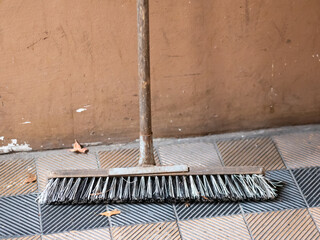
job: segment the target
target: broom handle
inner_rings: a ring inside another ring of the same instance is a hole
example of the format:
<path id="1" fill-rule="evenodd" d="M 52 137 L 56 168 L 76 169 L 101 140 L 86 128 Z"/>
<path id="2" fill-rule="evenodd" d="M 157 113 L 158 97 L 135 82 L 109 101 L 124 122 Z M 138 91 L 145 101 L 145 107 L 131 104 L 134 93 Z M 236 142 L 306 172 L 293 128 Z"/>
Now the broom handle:
<path id="1" fill-rule="evenodd" d="M 150 79 L 150 60 L 149 37 L 149 0 L 137 0 L 137 16 L 138 38 L 138 66 L 139 88 L 139 100 L 140 122 L 140 151 L 139 166 L 148 165 L 156 165 L 154 158 L 153 149 L 153 142 L 151 122 L 151 102 Z"/>

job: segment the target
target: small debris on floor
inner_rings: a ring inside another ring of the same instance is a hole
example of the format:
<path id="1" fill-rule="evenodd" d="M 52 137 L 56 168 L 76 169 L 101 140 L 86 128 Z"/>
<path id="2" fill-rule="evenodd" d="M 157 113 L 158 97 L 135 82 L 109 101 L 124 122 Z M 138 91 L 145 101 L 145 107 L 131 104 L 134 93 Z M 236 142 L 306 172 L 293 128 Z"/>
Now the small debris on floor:
<path id="1" fill-rule="evenodd" d="M 68 151 L 79 153 L 87 153 L 89 150 L 86 148 L 85 148 L 82 146 L 81 145 L 76 139 L 75 142 L 73 145 L 73 149 L 71 149 Z"/>
<path id="2" fill-rule="evenodd" d="M 37 178 L 36 174 L 29 173 L 27 178 L 24 180 L 24 184 L 26 184 L 34 182 L 38 179 Z"/>
<path id="3" fill-rule="evenodd" d="M 110 217 L 110 216 L 119 214 L 122 212 L 120 210 L 114 209 L 116 210 L 108 211 L 98 214 L 100 215 Z"/>

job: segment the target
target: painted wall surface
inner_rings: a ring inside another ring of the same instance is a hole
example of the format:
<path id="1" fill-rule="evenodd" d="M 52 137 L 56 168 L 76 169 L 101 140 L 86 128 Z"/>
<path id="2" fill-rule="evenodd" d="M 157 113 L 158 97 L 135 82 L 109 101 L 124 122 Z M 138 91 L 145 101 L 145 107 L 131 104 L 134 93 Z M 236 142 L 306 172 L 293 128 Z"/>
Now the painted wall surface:
<path id="1" fill-rule="evenodd" d="M 176 137 L 296 124 L 316 123 L 320 120 L 320 0 L 301 1 L 283 0 L 235 0 L 231 1 L 203 0 L 150 0 L 152 100 L 153 114 L 153 125 L 155 137 Z M 100 142 L 107 143 L 132 140 L 138 138 L 138 110 L 136 4 L 134 0 L 54 0 L 0 0 L 0 144 L 2 151 L 8 150 L 5 146 L 39 149 L 46 149 L 70 146 L 75 138 L 82 142 Z"/>

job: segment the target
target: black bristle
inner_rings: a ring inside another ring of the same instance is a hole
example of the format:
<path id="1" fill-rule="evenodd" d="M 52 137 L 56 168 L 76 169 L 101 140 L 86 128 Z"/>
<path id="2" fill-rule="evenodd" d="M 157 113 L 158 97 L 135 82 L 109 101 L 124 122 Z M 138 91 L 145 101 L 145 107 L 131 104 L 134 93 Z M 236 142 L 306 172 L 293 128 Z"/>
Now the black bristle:
<path id="1" fill-rule="evenodd" d="M 217 201 L 227 201 L 262 200 L 274 199 L 277 196 L 276 189 L 279 183 L 272 182 L 262 175 L 248 175 L 200 175 L 178 176 L 144 176 L 122 177 L 60 178 L 50 179 L 45 189 L 37 199 L 42 204 L 67 204 L 96 203 L 102 202 L 109 203 L 140 202 L 183 202 L 196 201 L 200 202 Z"/>
<path id="2" fill-rule="evenodd" d="M 108 203 L 114 201 L 116 198 L 116 194 L 117 182 L 117 178 L 115 177 L 113 177 L 110 187 L 108 191 L 109 191 L 107 203 L 108 201 Z"/>
<path id="3" fill-rule="evenodd" d="M 161 202 L 163 198 L 161 190 L 160 185 L 159 177 L 157 176 L 155 176 L 154 180 L 154 184 L 153 189 L 154 189 L 152 197 L 156 202 Z"/>
<path id="4" fill-rule="evenodd" d="M 205 193 L 205 197 L 207 201 L 213 201 L 215 198 L 214 194 L 207 178 L 206 175 L 203 175 L 203 184 Z"/>
<path id="5" fill-rule="evenodd" d="M 133 182 L 133 184 L 131 192 L 132 194 L 131 201 L 136 202 L 138 201 L 139 197 L 138 179 L 138 177 L 134 177 Z"/>
<path id="6" fill-rule="evenodd" d="M 133 184 L 129 181 L 131 180 L 130 177 L 127 177 L 127 179 L 124 179 L 125 183 L 125 187 L 124 188 L 122 202 L 126 202 L 130 201 L 131 193 L 131 184 Z"/>
<path id="7" fill-rule="evenodd" d="M 109 180 L 109 177 L 106 177 L 103 183 L 103 186 L 101 194 L 99 198 L 101 201 L 107 202 L 107 196 L 108 192 L 106 191 L 110 191 L 108 189 Z"/>
<path id="8" fill-rule="evenodd" d="M 189 179 L 189 186 L 191 197 L 190 195 L 191 200 L 198 201 L 200 201 L 200 194 L 198 190 L 194 180 L 194 176 L 191 176 L 190 174 Z"/>
<path id="9" fill-rule="evenodd" d="M 123 197 L 124 181 L 124 177 L 120 177 L 118 181 L 117 186 L 116 194 L 114 200 L 116 202 L 121 203 L 123 201 Z"/>
<path id="10" fill-rule="evenodd" d="M 140 179 L 139 187 L 138 200 L 140 202 L 145 201 L 146 199 L 146 187 L 145 178 L 143 175 Z"/>
<path id="11" fill-rule="evenodd" d="M 77 193 L 73 202 L 74 203 L 83 203 L 82 200 L 83 197 L 86 191 L 88 180 L 89 182 L 89 178 L 85 177 L 87 178 L 82 179 Z"/>

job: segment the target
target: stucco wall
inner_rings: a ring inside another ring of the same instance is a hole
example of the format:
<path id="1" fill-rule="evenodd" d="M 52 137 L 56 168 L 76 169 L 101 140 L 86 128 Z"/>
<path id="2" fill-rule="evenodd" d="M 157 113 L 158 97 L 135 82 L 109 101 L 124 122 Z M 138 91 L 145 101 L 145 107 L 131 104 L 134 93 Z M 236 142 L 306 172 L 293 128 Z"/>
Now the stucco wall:
<path id="1" fill-rule="evenodd" d="M 320 121 L 320 2 L 316 0 L 301 1 L 283 0 L 235 0 L 231 1 L 203 0 L 150 0 L 151 52 L 153 124 L 155 137 L 174 137 L 297 124 L 316 123 Z M 0 0 L 0 138 L 0 146 L 27 144 L 33 149 L 46 149 L 64 147 L 71 144 L 75 137 L 82 142 L 115 142 L 132 140 L 138 138 L 138 100 L 137 75 L 136 4 L 134 0 L 54 0 Z"/>

